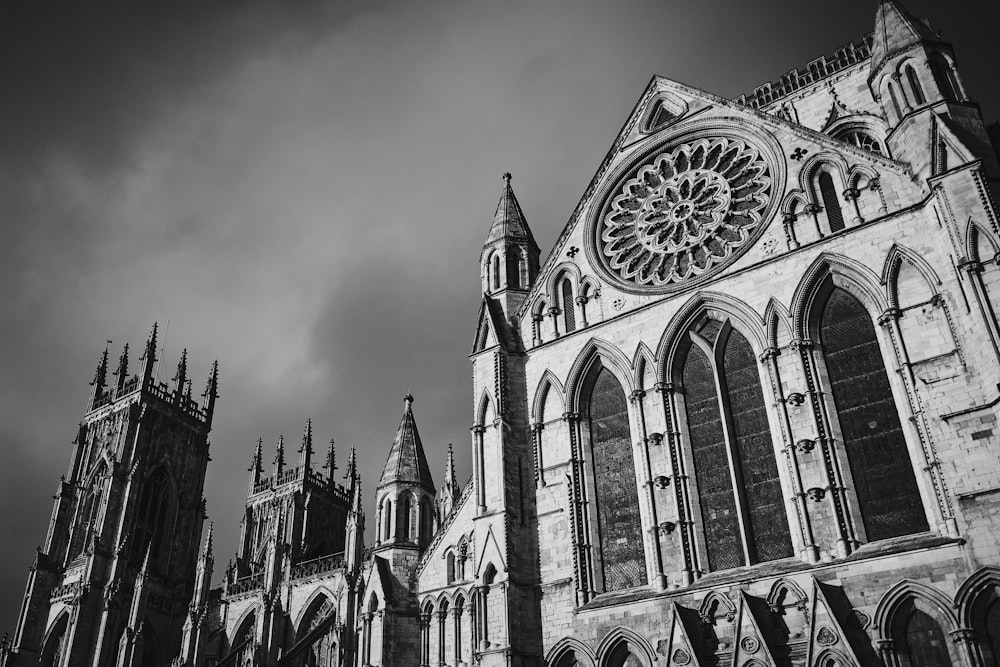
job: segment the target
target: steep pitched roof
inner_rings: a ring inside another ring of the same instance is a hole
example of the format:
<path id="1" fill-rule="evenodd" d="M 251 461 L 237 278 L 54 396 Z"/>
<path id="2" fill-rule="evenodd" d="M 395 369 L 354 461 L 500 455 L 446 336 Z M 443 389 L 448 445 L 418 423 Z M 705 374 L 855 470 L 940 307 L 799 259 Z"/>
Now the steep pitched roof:
<path id="1" fill-rule="evenodd" d="M 880 0 L 877 12 L 872 50 L 871 71 L 875 72 L 887 59 L 900 52 L 922 43 L 941 43 L 941 39 L 926 22 L 913 15 L 896 0 Z"/>
<path id="2" fill-rule="evenodd" d="M 504 173 L 504 179 L 505 183 L 485 245 L 489 245 L 498 240 L 505 238 L 517 240 L 526 240 L 535 251 L 539 249 L 534 239 L 525 219 L 524 214 L 511 187 L 511 173 Z"/>
<path id="3" fill-rule="evenodd" d="M 431 494 L 436 493 L 412 411 L 413 397 L 408 394 L 404 399 L 404 413 L 391 447 L 386 464 L 377 488 L 396 483 L 420 486 Z"/>
<path id="4" fill-rule="evenodd" d="M 497 342 L 507 351 L 515 351 L 519 349 L 518 337 L 504 318 L 503 309 L 497 299 L 484 294 L 477 323 L 477 331 L 472 353 L 475 354 L 492 345 L 491 332 Z"/>

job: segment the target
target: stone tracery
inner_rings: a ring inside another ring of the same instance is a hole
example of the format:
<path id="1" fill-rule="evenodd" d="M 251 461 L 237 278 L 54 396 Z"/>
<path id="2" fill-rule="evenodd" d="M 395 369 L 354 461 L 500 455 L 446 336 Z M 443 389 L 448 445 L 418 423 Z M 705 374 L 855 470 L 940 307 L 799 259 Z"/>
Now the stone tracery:
<path id="1" fill-rule="evenodd" d="M 715 136 L 669 146 L 630 171 L 621 184 L 616 186 L 598 226 L 599 255 L 613 275 L 623 281 L 660 290 L 669 289 L 679 283 L 713 273 L 747 249 L 765 220 L 764 212 L 772 198 L 773 175 L 760 150 L 742 140 Z"/>

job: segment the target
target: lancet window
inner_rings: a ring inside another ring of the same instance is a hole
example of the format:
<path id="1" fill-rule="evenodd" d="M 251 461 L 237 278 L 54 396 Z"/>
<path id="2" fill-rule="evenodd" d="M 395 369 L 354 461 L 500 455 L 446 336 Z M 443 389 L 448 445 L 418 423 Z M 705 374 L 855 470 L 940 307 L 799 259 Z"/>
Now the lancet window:
<path id="1" fill-rule="evenodd" d="M 693 461 L 705 556 L 703 564 L 710 570 L 720 570 L 793 556 L 790 535 L 756 358 L 747 339 L 727 323 L 708 318 L 689 334 L 688 347 L 681 371 L 688 433 Z"/>
<path id="2" fill-rule="evenodd" d="M 921 106 L 926 103 L 926 99 L 922 87 L 915 71 L 912 65 L 908 64 L 904 67 L 905 76 L 913 96 L 915 106 Z"/>
<path id="3" fill-rule="evenodd" d="M 148 548 L 151 562 L 164 563 L 170 544 L 169 534 L 172 526 L 172 504 L 173 494 L 165 471 L 161 467 L 145 481 L 141 497 L 134 530 L 132 534 L 133 556 L 141 559 Z"/>
<path id="4" fill-rule="evenodd" d="M 581 402 L 586 405 L 596 509 L 596 533 L 593 537 L 599 540 L 601 571 L 594 574 L 603 580 L 604 591 L 613 591 L 644 585 L 647 581 L 636 480 L 626 397 L 621 385 L 612 373 L 597 362 L 591 370 L 585 385 L 587 400 Z"/>
<path id="5" fill-rule="evenodd" d="M 562 279 L 560 286 L 560 296 L 562 309 L 564 320 L 564 332 L 569 333 L 575 330 L 576 326 L 576 320 L 575 303 L 573 293 L 573 286 L 570 278 L 567 276 Z"/>
<path id="6" fill-rule="evenodd" d="M 877 540 L 928 530 L 927 524 L 897 409 L 894 401 L 872 321 L 861 302 L 844 290 L 834 287 L 828 295 L 819 320 L 819 336 L 828 378 L 864 527 L 868 540 Z"/>
<path id="7" fill-rule="evenodd" d="M 824 171 L 819 174 L 817 181 L 820 195 L 823 202 L 823 207 L 826 212 L 827 218 L 831 233 L 843 230 L 845 227 L 843 215 L 835 187 L 833 179 L 829 172 Z"/>

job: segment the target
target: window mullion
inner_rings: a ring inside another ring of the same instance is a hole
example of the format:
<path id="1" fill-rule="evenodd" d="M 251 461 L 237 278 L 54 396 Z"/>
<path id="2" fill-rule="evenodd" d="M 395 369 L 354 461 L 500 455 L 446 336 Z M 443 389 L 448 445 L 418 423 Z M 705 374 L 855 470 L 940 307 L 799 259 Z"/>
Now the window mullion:
<path id="1" fill-rule="evenodd" d="M 749 519 L 745 496 L 743 492 L 743 482 L 732 420 L 728 390 L 724 374 L 724 366 L 722 362 L 726 336 L 720 335 L 717 340 L 714 354 L 712 358 L 713 372 L 716 382 L 716 394 L 722 419 L 722 426 L 726 444 L 726 450 L 729 463 L 729 473 L 737 510 L 738 522 L 740 533 L 744 564 L 748 565 L 752 563 L 750 546 Z"/>

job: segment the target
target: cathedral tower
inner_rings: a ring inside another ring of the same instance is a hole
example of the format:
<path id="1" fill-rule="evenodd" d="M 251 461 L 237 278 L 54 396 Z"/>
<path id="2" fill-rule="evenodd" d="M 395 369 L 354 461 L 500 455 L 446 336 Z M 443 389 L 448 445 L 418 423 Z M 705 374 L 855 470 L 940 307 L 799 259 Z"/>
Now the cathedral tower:
<path id="1" fill-rule="evenodd" d="M 507 320 L 522 303 L 539 270 L 539 249 L 526 222 L 524 215 L 511 186 L 511 173 L 504 173 L 503 178 L 505 184 L 480 258 L 483 293 L 496 300 Z"/>
<path id="2" fill-rule="evenodd" d="M 376 490 L 377 525 L 376 530 L 376 554 L 387 560 L 398 576 L 405 576 L 405 572 L 396 572 L 397 568 L 408 569 L 429 542 L 435 528 L 434 498 L 436 493 L 413 414 L 413 397 L 407 393 L 404 399 L 404 413 L 389 452 L 386 464 Z"/>
<path id="3" fill-rule="evenodd" d="M 896 0 L 880 0 L 877 11 L 868 83 L 874 97 L 879 101 L 890 128 L 887 144 L 893 157 L 909 163 L 918 177 L 926 179 L 973 159 L 983 159 L 987 173 L 995 179 L 998 175 L 996 158 L 978 106 L 969 97 L 959 75 L 953 49 L 926 21 L 914 16 Z"/>
<path id="4" fill-rule="evenodd" d="M 108 382 L 108 354 L 105 350 L 95 375 L 90 403 L 76 439 L 69 471 L 59 485 L 47 536 L 31 568 L 12 653 L 5 665 L 140 665 L 151 655 L 177 647 L 182 629 L 175 619 L 192 598 L 204 512 L 202 494 L 209 453 L 208 439 L 217 395 L 218 371 L 214 364 L 200 405 L 192 397 L 185 349 L 170 386 L 155 379 L 157 332 L 155 324 L 145 348 L 139 375 L 129 376 L 128 345 L 119 359 L 114 382 Z"/>

